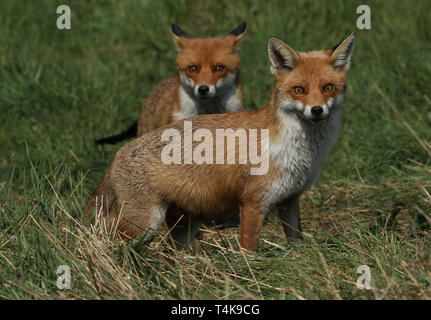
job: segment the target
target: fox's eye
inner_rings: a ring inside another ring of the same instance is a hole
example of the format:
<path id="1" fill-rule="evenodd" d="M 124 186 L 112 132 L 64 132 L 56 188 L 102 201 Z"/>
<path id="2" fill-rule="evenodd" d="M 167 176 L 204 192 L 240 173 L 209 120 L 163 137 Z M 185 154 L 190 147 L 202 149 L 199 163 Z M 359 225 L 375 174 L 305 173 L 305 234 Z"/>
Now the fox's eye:
<path id="1" fill-rule="evenodd" d="M 220 72 L 224 70 L 226 68 L 222 65 L 216 65 L 215 69 L 213 69 L 217 72 Z"/>
<path id="2" fill-rule="evenodd" d="M 305 89 L 303 87 L 299 86 L 295 86 L 293 89 L 294 93 L 298 95 L 303 94 L 305 93 Z"/>
<path id="3" fill-rule="evenodd" d="M 328 93 L 332 92 L 334 88 L 334 85 L 329 83 L 330 84 L 325 84 L 323 87 L 323 92 Z"/>
<path id="4" fill-rule="evenodd" d="M 190 66 L 188 66 L 188 71 L 192 73 L 197 72 L 197 70 L 198 70 L 196 66 L 192 65 Z"/>

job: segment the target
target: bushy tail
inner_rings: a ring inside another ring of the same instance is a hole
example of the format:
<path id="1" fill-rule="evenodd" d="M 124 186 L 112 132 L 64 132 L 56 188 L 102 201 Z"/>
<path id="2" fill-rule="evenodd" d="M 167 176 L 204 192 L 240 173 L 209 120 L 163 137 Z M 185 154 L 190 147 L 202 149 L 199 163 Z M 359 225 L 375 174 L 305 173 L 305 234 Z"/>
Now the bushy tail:
<path id="1" fill-rule="evenodd" d="M 111 136 L 109 137 L 96 140 L 95 142 L 97 145 L 108 144 L 115 144 L 119 142 L 123 141 L 127 139 L 132 138 L 137 136 L 137 129 L 138 123 L 137 121 L 125 131 L 117 135 Z"/>

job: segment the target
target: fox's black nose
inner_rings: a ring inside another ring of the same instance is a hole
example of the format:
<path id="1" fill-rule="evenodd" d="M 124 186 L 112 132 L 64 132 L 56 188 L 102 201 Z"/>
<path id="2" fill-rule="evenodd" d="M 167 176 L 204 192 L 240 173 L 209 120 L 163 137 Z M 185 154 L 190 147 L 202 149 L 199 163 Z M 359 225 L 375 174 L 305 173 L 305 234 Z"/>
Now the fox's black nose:
<path id="1" fill-rule="evenodd" d="M 311 109 L 311 113 L 315 116 L 320 116 L 323 112 L 323 108 L 320 106 L 313 106 Z"/>
<path id="2" fill-rule="evenodd" d="M 199 94 L 202 95 L 206 95 L 209 91 L 209 87 L 205 85 L 203 85 L 199 87 L 198 90 Z"/>

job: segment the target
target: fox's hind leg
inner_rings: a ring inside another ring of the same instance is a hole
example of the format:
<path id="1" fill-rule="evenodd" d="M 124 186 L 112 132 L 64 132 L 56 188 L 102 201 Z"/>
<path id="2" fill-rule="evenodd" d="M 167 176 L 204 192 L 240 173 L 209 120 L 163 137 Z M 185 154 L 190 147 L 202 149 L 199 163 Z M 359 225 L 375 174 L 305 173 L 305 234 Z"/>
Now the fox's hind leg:
<path id="1" fill-rule="evenodd" d="M 142 201 L 131 200 L 127 201 L 123 201 L 120 210 L 118 227 L 117 231 L 122 238 L 135 238 L 140 235 L 144 235 L 148 239 L 152 239 L 156 232 L 160 230 L 164 223 L 167 209 L 167 204 L 156 199 L 152 200 L 147 197 L 145 203 Z"/>
<path id="2" fill-rule="evenodd" d="M 174 247 L 178 250 L 181 250 L 187 246 L 196 236 L 198 232 L 201 225 L 201 222 L 193 219 L 192 215 L 188 213 L 184 210 L 172 204 L 169 207 L 168 211 L 166 215 L 166 223 L 170 231 L 170 234 L 172 238 Z"/>

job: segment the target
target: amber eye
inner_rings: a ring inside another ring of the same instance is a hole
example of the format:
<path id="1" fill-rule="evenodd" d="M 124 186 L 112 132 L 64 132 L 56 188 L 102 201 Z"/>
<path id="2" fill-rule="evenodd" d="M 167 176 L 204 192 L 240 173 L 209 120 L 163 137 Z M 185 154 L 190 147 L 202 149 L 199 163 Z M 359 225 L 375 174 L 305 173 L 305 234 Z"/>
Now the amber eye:
<path id="1" fill-rule="evenodd" d="M 191 65 L 192 66 L 188 66 L 188 71 L 191 73 L 197 72 L 198 70 L 197 66 Z"/>
<path id="2" fill-rule="evenodd" d="M 305 89 L 303 87 L 299 86 L 295 86 L 293 89 L 294 93 L 298 95 L 304 94 L 305 93 Z"/>
<path id="3" fill-rule="evenodd" d="M 214 68 L 215 72 L 220 72 L 224 70 L 226 68 L 222 65 L 216 65 L 215 70 Z"/>
<path id="4" fill-rule="evenodd" d="M 324 91 L 322 92 L 328 93 L 332 92 L 334 88 L 334 85 L 329 83 L 330 84 L 325 84 L 322 89 Z"/>

